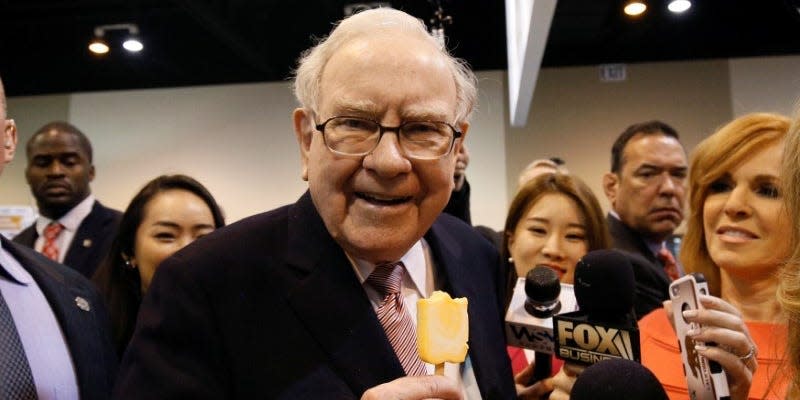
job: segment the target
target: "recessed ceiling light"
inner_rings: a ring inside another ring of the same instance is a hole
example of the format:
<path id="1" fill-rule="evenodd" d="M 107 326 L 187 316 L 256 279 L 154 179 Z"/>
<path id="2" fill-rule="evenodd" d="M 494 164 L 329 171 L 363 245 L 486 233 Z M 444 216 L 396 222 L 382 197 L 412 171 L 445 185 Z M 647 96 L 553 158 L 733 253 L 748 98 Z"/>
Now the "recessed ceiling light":
<path id="1" fill-rule="evenodd" d="M 107 44 L 103 41 L 99 39 L 95 39 L 90 43 L 88 47 L 91 52 L 97 54 L 105 54 L 109 52 L 109 48 Z"/>
<path id="2" fill-rule="evenodd" d="M 681 13 L 686 11 L 692 6 L 691 1 L 687 0 L 673 0 L 668 4 L 668 8 L 671 12 L 676 13 Z"/>
<path id="3" fill-rule="evenodd" d="M 636 16 L 640 15 L 646 11 L 647 7 L 643 2 L 637 1 L 631 1 L 624 7 L 624 11 L 626 15 L 632 16 Z"/>
<path id="4" fill-rule="evenodd" d="M 142 42 L 135 38 L 129 38 L 123 42 L 123 48 L 130 52 L 138 52 L 142 50 L 144 46 L 143 46 Z"/>

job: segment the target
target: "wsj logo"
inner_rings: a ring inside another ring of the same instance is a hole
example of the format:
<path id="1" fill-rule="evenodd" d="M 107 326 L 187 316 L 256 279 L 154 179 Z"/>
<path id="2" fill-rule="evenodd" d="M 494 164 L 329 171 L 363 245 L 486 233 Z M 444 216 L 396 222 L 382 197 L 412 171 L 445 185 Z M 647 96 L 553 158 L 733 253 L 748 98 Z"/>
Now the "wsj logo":
<path id="1" fill-rule="evenodd" d="M 586 363 L 594 363 L 611 358 L 619 358 L 637 360 L 638 356 L 631 339 L 631 333 L 627 330 L 609 327 L 599 326 L 586 323 L 576 323 L 572 321 L 557 320 L 558 353 L 561 358 L 579 361 Z"/>
<path id="2" fill-rule="evenodd" d="M 510 330 L 511 329 L 512 333 L 517 340 L 522 341 L 533 343 L 540 342 L 553 342 L 555 337 L 549 332 L 538 330 L 530 330 L 523 325 L 509 325 Z"/>
<path id="3" fill-rule="evenodd" d="M 549 353 L 553 353 L 554 342 L 555 340 L 552 329 L 544 327 L 530 326 L 523 324 L 507 323 L 507 338 L 510 345 L 531 349 L 540 352 Z"/>

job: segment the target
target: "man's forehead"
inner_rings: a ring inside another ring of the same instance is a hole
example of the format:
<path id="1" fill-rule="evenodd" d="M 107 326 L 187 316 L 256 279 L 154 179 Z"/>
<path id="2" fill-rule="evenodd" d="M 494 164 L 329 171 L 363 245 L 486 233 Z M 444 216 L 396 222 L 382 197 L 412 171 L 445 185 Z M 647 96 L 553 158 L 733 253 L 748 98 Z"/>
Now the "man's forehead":
<path id="1" fill-rule="evenodd" d="M 59 149 L 59 153 L 77 153 L 83 155 L 87 153 L 77 135 L 70 132 L 61 131 L 54 129 L 37 135 L 31 143 L 30 151 L 34 153 L 52 153 L 55 149 Z M 63 148 L 67 149 L 65 152 Z"/>
<path id="2" fill-rule="evenodd" d="M 387 108 L 387 104 L 382 104 L 367 98 L 342 96 L 331 100 L 328 104 L 323 107 L 326 111 L 332 112 L 337 115 L 346 115 L 370 117 L 378 117 L 384 114 Z M 418 103 L 410 102 L 403 107 L 400 111 L 402 117 L 409 118 L 437 118 L 442 120 L 446 120 L 453 114 L 452 105 L 444 104 L 434 101 Z"/>
<path id="3" fill-rule="evenodd" d="M 674 137 L 663 134 L 655 133 L 657 134 L 637 134 L 628 142 L 623 151 L 623 161 L 630 161 L 636 159 L 642 160 L 649 159 L 677 159 L 685 161 L 686 157 L 685 150 L 679 141 Z"/>

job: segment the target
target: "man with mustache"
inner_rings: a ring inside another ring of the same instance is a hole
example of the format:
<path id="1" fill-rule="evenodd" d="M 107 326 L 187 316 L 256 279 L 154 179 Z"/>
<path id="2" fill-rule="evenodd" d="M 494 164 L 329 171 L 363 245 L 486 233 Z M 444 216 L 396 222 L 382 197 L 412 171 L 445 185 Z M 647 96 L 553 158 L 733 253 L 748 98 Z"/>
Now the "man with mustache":
<path id="1" fill-rule="evenodd" d="M 683 220 L 683 210 L 686 190 L 685 183 L 688 168 L 685 151 L 674 128 L 660 121 L 649 121 L 629 126 L 617 139 L 612 147 L 611 170 L 603 176 L 603 188 L 612 208 L 607 218 L 614 247 L 631 254 L 637 286 L 636 314 L 639 319 L 653 309 L 661 307 L 661 302 L 669 298 L 667 292 L 669 283 L 682 273 L 674 257 L 666 248 L 666 242 Z"/>
<path id="2" fill-rule="evenodd" d="M 66 122 L 56 121 L 42 126 L 26 144 L 27 159 L 26 178 L 37 204 L 40 215 L 35 222 L 15 237 L 15 242 L 31 247 L 53 260 L 69 266 L 90 278 L 107 253 L 120 221 L 121 213 L 100 204 L 91 193 L 90 184 L 96 174 L 92 161 L 92 147 L 87 137 L 76 127 Z"/>

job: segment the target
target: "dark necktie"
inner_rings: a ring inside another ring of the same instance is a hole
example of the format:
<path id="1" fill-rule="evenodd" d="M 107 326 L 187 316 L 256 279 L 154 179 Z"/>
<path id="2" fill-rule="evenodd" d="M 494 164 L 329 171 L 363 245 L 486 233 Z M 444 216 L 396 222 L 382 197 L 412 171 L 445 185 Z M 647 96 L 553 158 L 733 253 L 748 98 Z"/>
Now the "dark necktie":
<path id="1" fill-rule="evenodd" d="M 0 399 L 9 400 L 28 400 L 37 399 L 36 389 L 30 367 L 23 347 L 10 311 L 1 293 L 0 294 Z"/>
<path id="2" fill-rule="evenodd" d="M 381 265 L 377 266 L 371 275 L 367 278 L 367 282 L 382 296 L 383 300 L 376 312 L 379 320 L 384 329 L 388 339 L 407 375 L 411 376 L 426 375 L 425 365 L 419 357 L 417 350 L 417 341 L 415 327 L 410 314 L 404 304 L 404 300 L 401 292 L 403 271 L 403 263 L 399 263 Z"/>

